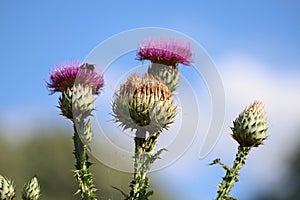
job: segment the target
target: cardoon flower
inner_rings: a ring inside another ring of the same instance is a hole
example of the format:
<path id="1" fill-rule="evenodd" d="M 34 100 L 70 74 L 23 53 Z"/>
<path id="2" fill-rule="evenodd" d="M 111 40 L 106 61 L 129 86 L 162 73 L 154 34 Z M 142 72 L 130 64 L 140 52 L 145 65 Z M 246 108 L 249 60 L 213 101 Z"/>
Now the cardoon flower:
<path id="1" fill-rule="evenodd" d="M 136 74 L 134 74 L 129 77 L 125 84 L 121 85 L 119 92 L 115 97 L 113 104 L 113 114 L 116 122 L 120 122 L 120 125 L 125 129 L 134 129 L 139 130 L 143 132 L 146 131 L 150 133 L 154 133 L 168 128 L 168 125 L 172 123 L 174 118 L 176 114 L 176 105 L 175 107 L 171 98 L 172 94 L 166 85 L 161 82 L 157 79 L 150 75 L 146 75 L 141 78 Z"/>
<path id="2" fill-rule="evenodd" d="M 230 129 L 232 129 L 233 135 L 232 135 L 235 140 L 242 146 L 246 147 L 250 147 L 254 146 L 256 147 L 264 143 L 262 142 L 267 138 L 266 133 L 268 128 L 266 116 L 262 102 L 258 101 L 255 101 L 254 103 L 249 106 L 242 112 L 239 115 L 233 123 L 235 125 Z"/>
<path id="3" fill-rule="evenodd" d="M 157 63 L 164 64 L 170 66 L 174 66 L 180 63 L 184 65 L 188 65 L 190 64 L 192 60 L 192 56 L 191 47 L 190 43 L 186 42 L 185 41 L 171 38 L 151 38 L 147 40 L 146 40 L 139 45 L 138 52 L 137 54 L 138 60 L 149 60 L 153 63 Z"/>
<path id="4" fill-rule="evenodd" d="M 101 92 L 99 91 L 103 86 L 104 84 L 103 75 L 96 72 L 94 66 L 90 64 L 86 63 L 82 64 L 81 66 L 79 62 L 73 62 L 65 64 L 56 66 L 56 67 L 50 76 L 50 81 L 47 85 L 49 89 L 51 94 L 55 93 L 56 92 L 64 92 L 76 85 L 80 84 L 84 86 L 87 85 L 92 88 L 93 94 L 98 94 Z"/>

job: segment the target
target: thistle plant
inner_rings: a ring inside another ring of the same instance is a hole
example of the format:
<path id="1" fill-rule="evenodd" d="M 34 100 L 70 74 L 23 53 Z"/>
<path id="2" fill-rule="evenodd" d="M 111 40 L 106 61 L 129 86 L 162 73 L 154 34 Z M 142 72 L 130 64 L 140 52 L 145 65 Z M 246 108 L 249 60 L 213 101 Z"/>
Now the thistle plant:
<path id="1" fill-rule="evenodd" d="M 73 139 L 74 143 L 74 154 L 76 161 L 74 173 L 79 186 L 78 190 L 75 194 L 79 193 L 84 200 L 92 200 L 96 199 L 96 189 L 93 183 L 92 174 L 89 169 L 91 164 L 88 159 L 88 146 L 92 139 L 92 131 L 89 117 L 92 116 L 92 113 L 95 108 L 94 104 L 95 100 L 94 95 L 98 95 L 104 84 L 103 75 L 96 72 L 95 70 L 95 66 L 87 63 L 81 64 L 78 62 L 75 62 L 56 67 L 50 76 L 50 82 L 47 84 L 51 95 L 56 92 L 61 92 L 58 103 L 59 103 L 58 107 L 61 111 L 61 115 L 72 121 L 73 125 L 74 133 Z"/>
<path id="2" fill-rule="evenodd" d="M 151 38 L 139 44 L 137 55 L 137 59 L 142 61 L 147 60 L 151 60 L 151 65 L 148 69 L 148 73 L 141 77 L 136 74 L 131 75 L 124 84 L 120 86 L 120 90 L 115 95 L 112 108 L 115 120 L 124 130 L 129 129 L 136 132 L 134 140 L 135 144 L 134 171 L 133 179 L 130 184 L 131 191 L 129 195 L 125 195 L 126 199 L 133 200 L 147 200 L 149 196 L 154 192 L 148 190 L 149 182 L 147 175 L 156 159 L 157 160 L 164 149 L 155 151 L 157 142 L 160 135 L 163 131 L 168 129 L 169 125 L 173 123 L 177 112 L 177 108 L 172 100 L 173 92 L 178 86 L 180 79 L 178 68 L 179 63 L 186 65 L 190 65 L 192 58 L 190 44 L 179 40 L 164 38 Z"/>
<path id="3" fill-rule="evenodd" d="M 264 141 L 267 137 L 266 133 L 268 128 L 267 121 L 262 102 L 256 101 L 244 109 L 234 121 L 231 129 L 233 133 L 232 136 L 239 144 L 237 153 L 232 167 L 231 168 L 220 162 L 220 159 L 214 160 L 212 164 L 220 164 L 226 171 L 226 175 L 224 176 L 222 181 L 219 185 L 216 199 L 218 200 L 231 199 L 235 199 L 231 197 L 230 198 L 229 194 L 234 185 L 234 183 L 238 181 L 239 172 L 243 165 L 245 164 L 246 158 L 252 148 L 262 145 Z"/>
<path id="4" fill-rule="evenodd" d="M 148 73 L 156 77 L 161 79 L 169 88 L 173 92 L 178 86 L 180 80 L 180 76 L 178 68 L 178 64 L 189 65 L 192 61 L 192 56 L 191 47 L 190 43 L 186 42 L 182 40 L 171 38 L 150 38 L 140 43 L 137 54 L 137 60 L 151 60 L 151 65 L 148 69 Z"/>
<path id="5" fill-rule="evenodd" d="M 193 57 L 190 43 L 179 39 L 158 37 L 144 40 L 139 44 L 137 52 L 137 59 L 141 61 L 147 60 L 152 62 L 144 75 L 133 74 L 122 84 L 114 95 L 112 105 L 112 114 L 115 122 L 124 130 L 131 130 L 134 141 L 134 150 L 133 177 L 129 185 L 130 189 L 128 194 L 117 188 L 124 196 L 126 200 L 147 200 L 154 193 L 150 188 L 150 182 L 148 175 L 154 163 L 165 149 L 156 150 L 159 137 L 164 131 L 169 129 L 177 114 L 177 108 L 173 99 L 173 92 L 178 88 L 180 81 L 179 64 L 187 66 L 191 64 Z M 74 194 L 80 194 L 82 200 L 97 200 L 95 187 L 93 181 L 93 175 L 90 170 L 91 164 L 89 160 L 88 151 L 93 136 L 90 118 L 95 108 L 95 101 L 104 85 L 103 73 L 97 73 L 93 64 L 74 62 L 55 66 L 52 72 L 47 87 L 51 95 L 59 92 L 58 107 L 62 115 L 72 122 L 74 133 L 73 137 L 74 147 L 75 166 L 74 175 L 78 184 L 78 189 Z M 231 190 L 238 179 L 241 170 L 251 149 L 262 145 L 267 138 L 266 133 L 268 129 L 266 115 L 261 101 L 254 101 L 251 105 L 245 108 L 233 122 L 232 136 L 239 144 L 232 168 L 224 164 L 217 158 L 211 164 L 218 164 L 227 172 L 218 187 L 216 200 L 235 199 L 229 195 Z M 21 194 L 22 200 L 38 200 L 42 194 L 38 180 L 35 176 L 24 186 Z M 13 200 L 15 196 L 14 182 L 0 174 L 0 200 Z"/>
<path id="6" fill-rule="evenodd" d="M 133 179 L 130 184 L 131 189 L 129 195 L 125 195 L 125 199 L 130 200 L 147 200 L 149 196 L 153 194 L 153 191 L 149 190 L 149 181 L 147 174 L 156 159 L 158 159 L 163 149 L 156 152 L 155 150 L 158 138 L 164 129 L 168 129 L 169 126 L 173 121 L 176 114 L 176 107 L 172 99 L 172 94 L 167 86 L 162 82 L 151 75 L 146 74 L 142 78 L 136 74 L 132 74 L 125 83 L 121 85 L 119 91 L 115 94 L 112 109 L 115 120 L 124 130 L 127 129 L 135 130 L 135 135 L 134 140 L 135 144 L 134 171 Z"/>
<path id="7" fill-rule="evenodd" d="M 29 182 L 24 185 L 22 193 L 22 199 L 25 200 L 38 200 L 40 196 L 40 185 L 39 185 L 37 177 L 34 176 Z"/>

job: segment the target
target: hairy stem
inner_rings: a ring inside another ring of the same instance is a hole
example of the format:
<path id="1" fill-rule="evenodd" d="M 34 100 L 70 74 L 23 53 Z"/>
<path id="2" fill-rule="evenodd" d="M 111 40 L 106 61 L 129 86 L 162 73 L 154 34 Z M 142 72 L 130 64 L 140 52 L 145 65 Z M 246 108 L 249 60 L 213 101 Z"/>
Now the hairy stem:
<path id="1" fill-rule="evenodd" d="M 245 147 L 239 146 L 238 149 L 234 163 L 232 168 L 223 168 L 226 169 L 226 175 L 224 176 L 222 181 L 218 187 L 218 190 L 216 200 L 223 200 L 231 198 L 229 196 L 230 191 L 233 187 L 235 182 L 238 182 L 239 171 L 245 163 L 246 158 L 251 148 L 252 147 Z"/>
<path id="2" fill-rule="evenodd" d="M 132 180 L 130 185 L 131 189 L 129 197 L 129 200 L 136 200 L 141 199 L 142 196 L 144 192 L 148 186 L 148 182 L 146 178 L 146 173 L 143 169 L 142 166 L 144 161 L 143 160 L 144 149 L 143 148 L 145 141 L 146 133 L 141 131 L 137 131 L 136 133 L 136 137 L 134 139 L 135 143 L 135 147 L 134 166 L 134 171 L 133 180 Z"/>
<path id="3" fill-rule="evenodd" d="M 148 200 L 148 197 L 152 195 L 154 191 L 148 191 L 149 185 L 149 179 L 147 176 L 147 174 L 151 168 L 155 160 L 158 159 L 160 154 L 163 150 L 161 150 L 155 153 L 155 150 L 157 142 L 158 137 L 160 133 L 155 133 L 147 138 L 148 139 L 145 139 L 146 133 L 138 131 L 137 131 L 135 139 L 135 146 L 134 169 L 134 175 L 130 185 L 131 189 L 129 197 L 126 199 L 131 200 Z"/>
<path id="4" fill-rule="evenodd" d="M 92 174 L 89 170 L 89 168 L 91 164 L 88 160 L 87 147 L 87 145 L 82 142 L 79 136 L 80 132 L 82 132 L 85 130 L 77 130 L 81 127 L 84 129 L 87 124 L 85 124 L 84 125 L 84 121 L 75 122 L 79 124 L 77 127 L 74 123 L 74 134 L 73 138 L 75 150 L 74 151 L 74 155 L 76 159 L 76 165 L 75 163 L 76 170 L 74 170 L 76 179 L 78 183 L 79 188 L 75 194 L 76 194 L 80 193 L 83 200 L 96 200 L 96 191 L 95 187 L 93 183 Z"/>

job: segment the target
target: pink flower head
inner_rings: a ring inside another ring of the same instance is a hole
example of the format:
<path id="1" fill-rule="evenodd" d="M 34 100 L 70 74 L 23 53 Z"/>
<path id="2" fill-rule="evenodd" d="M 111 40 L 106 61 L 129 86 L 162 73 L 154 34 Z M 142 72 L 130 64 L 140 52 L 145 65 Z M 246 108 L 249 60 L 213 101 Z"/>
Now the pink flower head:
<path id="1" fill-rule="evenodd" d="M 50 90 L 50 94 L 52 94 L 56 92 L 63 92 L 67 90 L 68 88 L 70 89 L 75 85 L 73 84 L 89 85 L 91 88 L 92 86 L 93 94 L 99 94 L 100 92 L 99 90 L 103 87 L 104 83 L 103 74 L 100 74 L 95 71 L 95 66 L 87 63 L 80 65 L 80 62 L 76 61 L 78 62 L 71 62 L 66 64 L 58 65 L 57 65 L 53 71 L 50 76 L 50 82 L 46 84 L 49 90 Z"/>
<path id="2" fill-rule="evenodd" d="M 180 63 L 184 65 L 189 65 L 192 61 L 192 59 L 191 44 L 182 40 L 171 38 L 150 38 L 139 44 L 138 52 L 137 54 L 138 60 L 149 60 L 154 63 L 158 63 L 162 64 L 175 66 L 176 64 Z"/>

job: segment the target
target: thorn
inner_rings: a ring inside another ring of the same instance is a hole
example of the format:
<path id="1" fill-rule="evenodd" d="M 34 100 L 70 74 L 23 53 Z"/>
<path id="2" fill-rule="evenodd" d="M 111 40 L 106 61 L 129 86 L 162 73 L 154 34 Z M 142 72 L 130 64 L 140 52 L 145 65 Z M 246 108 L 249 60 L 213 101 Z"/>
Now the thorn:
<path id="1" fill-rule="evenodd" d="M 220 158 L 218 158 L 214 160 L 213 159 L 212 163 L 208 164 L 210 165 L 219 164 L 220 162 Z"/>

